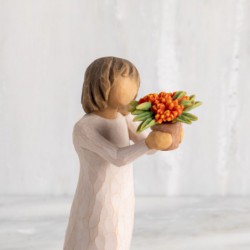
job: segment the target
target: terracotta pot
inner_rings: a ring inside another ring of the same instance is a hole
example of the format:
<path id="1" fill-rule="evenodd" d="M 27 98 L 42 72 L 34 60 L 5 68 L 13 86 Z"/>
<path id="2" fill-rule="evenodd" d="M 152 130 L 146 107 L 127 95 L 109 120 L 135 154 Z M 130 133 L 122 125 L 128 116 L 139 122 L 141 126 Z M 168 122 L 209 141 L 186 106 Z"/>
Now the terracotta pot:
<path id="1" fill-rule="evenodd" d="M 167 151 L 172 150 L 178 148 L 179 144 L 181 140 L 182 123 L 181 122 L 177 122 L 175 123 L 169 123 L 157 124 L 151 127 L 151 129 L 155 131 L 159 131 L 169 133 L 172 135 L 173 142 L 171 146 L 163 151 Z"/>

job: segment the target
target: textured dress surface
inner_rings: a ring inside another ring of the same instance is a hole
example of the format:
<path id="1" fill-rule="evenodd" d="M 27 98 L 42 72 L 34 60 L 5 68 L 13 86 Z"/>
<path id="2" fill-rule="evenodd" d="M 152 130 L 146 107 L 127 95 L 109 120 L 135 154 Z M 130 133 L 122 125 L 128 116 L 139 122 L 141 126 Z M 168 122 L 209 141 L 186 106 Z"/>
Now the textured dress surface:
<path id="1" fill-rule="evenodd" d="M 80 164 L 80 170 L 78 182 L 70 212 L 64 243 L 64 250 L 129 250 L 131 242 L 134 222 L 134 207 L 135 203 L 134 196 L 133 167 L 132 162 L 139 157 L 146 153 L 149 154 L 154 153 L 154 150 L 150 150 L 145 143 L 146 132 L 139 134 L 135 132 L 138 125 L 132 121 L 133 116 L 131 114 L 124 116 L 119 113 L 115 119 L 107 119 L 92 113 L 83 116 L 74 126 L 72 135 L 74 146 L 79 158 Z M 130 146 L 130 140 L 135 141 Z"/>

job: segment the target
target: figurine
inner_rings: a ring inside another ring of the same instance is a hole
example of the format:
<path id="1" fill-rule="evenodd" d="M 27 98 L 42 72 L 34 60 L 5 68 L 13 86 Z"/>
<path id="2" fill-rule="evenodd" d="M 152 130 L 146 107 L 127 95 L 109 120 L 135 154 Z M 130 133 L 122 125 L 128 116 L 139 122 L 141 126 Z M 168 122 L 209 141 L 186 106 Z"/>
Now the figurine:
<path id="1" fill-rule="evenodd" d="M 173 142 L 171 134 L 164 132 L 156 131 L 136 133 L 137 125 L 133 120 L 133 116 L 128 111 L 129 103 L 136 98 L 140 83 L 140 79 L 138 71 L 132 63 L 125 59 L 114 57 L 103 57 L 95 60 L 86 69 L 82 91 L 81 104 L 86 114 L 74 125 L 72 136 L 74 147 L 78 155 L 80 163 L 80 172 L 77 186 L 71 209 L 64 242 L 64 250 L 129 250 L 131 242 L 134 222 L 134 208 L 135 202 L 132 161 L 145 154 L 152 154 L 160 150 L 164 150 L 170 147 Z M 130 139 L 135 143 L 130 146 Z"/>

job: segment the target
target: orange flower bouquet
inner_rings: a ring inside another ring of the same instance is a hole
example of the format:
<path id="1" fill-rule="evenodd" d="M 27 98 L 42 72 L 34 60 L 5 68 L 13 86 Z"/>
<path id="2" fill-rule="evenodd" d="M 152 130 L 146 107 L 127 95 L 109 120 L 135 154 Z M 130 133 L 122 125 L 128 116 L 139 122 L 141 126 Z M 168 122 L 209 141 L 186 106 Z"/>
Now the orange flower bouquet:
<path id="1" fill-rule="evenodd" d="M 180 130 L 181 123 L 185 123 L 190 124 L 198 119 L 198 117 L 188 112 L 202 104 L 203 103 L 199 101 L 195 101 L 195 95 L 187 96 L 185 91 L 178 91 L 172 93 L 160 92 L 159 94 L 155 93 L 149 94 L 145 96 L 138 101 L 134 100 L 130 103 L 130 111 L 132 115 L 135 115 L 133 121 L 141 121 L 137 129 L 137 134 L 150 127 L 153 130 L 158 130 L 166 132 L 171 128 L 173 134 L 173 127 L 178 127 Z"/>

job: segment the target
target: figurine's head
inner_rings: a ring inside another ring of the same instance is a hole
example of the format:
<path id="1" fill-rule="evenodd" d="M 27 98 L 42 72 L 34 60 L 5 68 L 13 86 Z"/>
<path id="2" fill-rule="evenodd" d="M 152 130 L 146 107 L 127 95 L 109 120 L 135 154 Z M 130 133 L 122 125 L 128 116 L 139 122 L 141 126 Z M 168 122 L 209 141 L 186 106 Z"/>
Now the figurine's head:
<path id="1" fill-rule="evenodd" d="M 90 113 L 94 111 L 104 110 L 108 107 L 116 108 L 121 109 L 135 99 L 137 95 L 140 83 L 140 79 L 138 71 L 132 63 L 125 59 L 114 57 L 103 57 L 97 59 L 90 64 L 86 70 L 84 77 L 81 100 L 82 107 L 86 113 Z"/>

